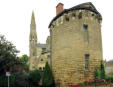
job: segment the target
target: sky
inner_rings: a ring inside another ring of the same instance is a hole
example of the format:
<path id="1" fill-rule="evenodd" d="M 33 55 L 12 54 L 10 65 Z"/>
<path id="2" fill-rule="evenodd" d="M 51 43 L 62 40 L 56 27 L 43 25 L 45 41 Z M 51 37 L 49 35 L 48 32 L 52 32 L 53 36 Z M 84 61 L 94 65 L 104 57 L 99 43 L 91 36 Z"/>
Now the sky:
<path id="1" fill-rule="evenodd" d="M 102 26 L 101 30 L 102 34 L 102 39 L 103 55 L 103 59 L 106 59 L 107 61 L 113 59 L 113 21 L 113 1 L 111 0 L 0 0 L 0 34 L 5 35 L 6 39 L 12 42 L 20 52 L 18 55 L 20 56 L 24 54 L 25 54 L 29 55 L 29 40 L 30 26 L 32 11 L 34 11 L 37 30 L 38 43 L 45 43 L 46 41 L 47 36 L 49 35 L 49 31 L 48 26 L 50 22 L 56 14 L 56 5 L 60 2 L 64 4 L 64 8 L 67 9 L 82 3 L 88 2 L 92 2 L 93 4 L 96 8 L 101 14 L 103 19 L 102 22 Z"/>

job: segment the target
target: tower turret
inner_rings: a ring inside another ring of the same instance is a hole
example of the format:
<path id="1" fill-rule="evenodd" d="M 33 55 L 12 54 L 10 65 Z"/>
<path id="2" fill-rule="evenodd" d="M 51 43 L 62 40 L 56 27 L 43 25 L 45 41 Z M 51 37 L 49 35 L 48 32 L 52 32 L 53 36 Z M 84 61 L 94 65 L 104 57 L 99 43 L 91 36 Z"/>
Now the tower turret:
<path id="1" fill-rule="evenodd" d="M 32 12 L 31 22 L 30 26 L 30 30 L 29 43 L 29 48 L 30 62 L 30 70 L 31 70 L 35 68 L 34 63 L 35 59 L 36 61 L 37 55 L 37 40 L 36 27 L 35 19 L 34 12 Z"/>

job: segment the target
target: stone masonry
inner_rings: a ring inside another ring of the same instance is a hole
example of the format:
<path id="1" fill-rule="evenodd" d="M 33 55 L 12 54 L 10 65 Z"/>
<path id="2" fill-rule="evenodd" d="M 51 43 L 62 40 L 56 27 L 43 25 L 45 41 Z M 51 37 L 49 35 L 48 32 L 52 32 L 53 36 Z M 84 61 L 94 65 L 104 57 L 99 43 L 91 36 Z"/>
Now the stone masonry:
<path id="1" fill-rule="evenodd" d="M 100 67 L 100 65 L 102 58 L 102 49 L 101 30 L 101 22 L 102 18 L 100 14 L 93 5 L 92 3 L 88 2 L 89 3 L 84 3 L 76 6 L 69 9 L 62 10 L 61 12 L 57 14 L 55 18 L 54 17 L 49 26 L 50 30 L 50 46 L 51 54 L 50 52 L 51 60 L 51 66 L 53 74 L 55 79 L 55 83 L 57 86 L 64 87 L 68 87 L 78 83 L 82 83 L 85 80 L 94 79 L 94 72 L 96 67 Z"/>

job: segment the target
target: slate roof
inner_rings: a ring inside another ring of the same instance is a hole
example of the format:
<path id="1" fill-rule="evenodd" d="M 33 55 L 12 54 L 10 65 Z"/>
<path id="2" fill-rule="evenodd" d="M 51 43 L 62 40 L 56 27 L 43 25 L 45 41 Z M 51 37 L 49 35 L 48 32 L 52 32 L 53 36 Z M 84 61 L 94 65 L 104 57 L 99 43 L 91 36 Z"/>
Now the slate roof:
<path id="1" fill-rule="evenodd" d="M 49 29 L 51 25 L 53 21 L 54 21 L 65 13 L 68 13 L 69 11 L 78 10 L 88 10 L 93 12 L 97 14 L 99 14 L 99 15 L 102 21 L 102 17 L 100 13 L 99 13 L 91 2 L 86 2 L 88 3 L 83 3 L 68 9 L 65 9 L 60 13 L 53 18 L 49 25 Z"/>
<path id="2" fill-rule="evenodd" d="M 47 48 L 47 45 L 46 44 L 42 44 L 38 43 L 37 47 L 40 48 Z"/>

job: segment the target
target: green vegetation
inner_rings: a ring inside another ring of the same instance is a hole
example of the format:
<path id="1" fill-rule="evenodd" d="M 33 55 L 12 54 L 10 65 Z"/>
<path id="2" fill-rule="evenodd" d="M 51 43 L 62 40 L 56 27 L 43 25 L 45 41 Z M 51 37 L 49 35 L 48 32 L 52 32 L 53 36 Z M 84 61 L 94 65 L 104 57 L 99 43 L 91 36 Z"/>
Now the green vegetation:
<path id="1" fill-rule="evenodd" d="M 97 67 L 95 70 L 95 79 L 100 79 L 100 73 L 101 73 Z"/>
<path id="2" fill-rule="evenodd" d="M 2 75 L 1 77 L 0 75 L 0 87 L 8 87 L 8 77 L 7 79 L 6 75 Z M 16 76 L 12 75 L 10 77 L 10 87 L 14 87 L 15 81 L 15 77 Z"/>
<path id="3" fill-rule="evenodd" d="M 25 66 L 23 67 L 26 72 L 30 71 L 29 70 L 29 66 L 28 61 L 29 57 L 25 54 L 24 55 L 23 54 L 21 58 L 20 56 L 20 62 Z"/>
<path id="4" fill-rule="evenodd" d="M 10 69 L 14 67 L 18 64 L 21 64 L 18 59 L 17 54 L 19 52 L 11 42 L 7 41 L 3 35 L 0 35 L 0 67 L 1 65 L 0 72 L 0 76 L 4 74 L 6 69 L 10 68 Z M 13 68 L 12 70 L 14 70 Z"/>
<path id="5" fill-rule="evenodd" d="M 45 68 L 43 77 L 42 82 L 43 86 L 46 87 L 52 87 L 54 83 L 52 72 L 49 66 L 48 62 L 47 61 Z"/>
<path id="6" fill-rule="evenodd" d="M 29 74 L 28 79 L 29 85 L 34 86 L 38 86 L 41 78 L 40 72 L 37 70 L 33 70 L 35 71 L 31 71 Z"/>
<path id="7" fill-rule="evenodd" d="M 101 79 L 105 79 L 106 75 L 105 74 L 105 70 L 104 63 L 105 62 L 101 61 Z"/>
<path id="8" fill-rule="evenodd" d="M 27 82 L 28 78 L 28 75 L 21 71 L 20 71 L 16 73 L 15 76 L 15 87 L 26 87 L 28 84 L 28 80 Z"/>

